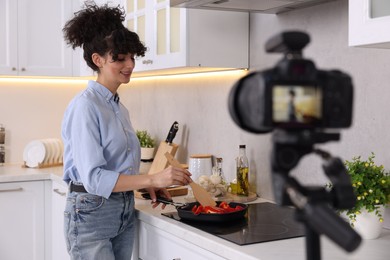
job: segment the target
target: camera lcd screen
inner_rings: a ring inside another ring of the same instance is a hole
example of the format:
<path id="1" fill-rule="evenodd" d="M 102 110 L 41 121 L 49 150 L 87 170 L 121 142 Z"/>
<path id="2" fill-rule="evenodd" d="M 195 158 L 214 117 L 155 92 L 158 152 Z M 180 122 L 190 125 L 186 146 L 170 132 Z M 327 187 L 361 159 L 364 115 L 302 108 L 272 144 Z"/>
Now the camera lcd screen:
<path id="1" fill-rule="evenodd" d="M 272 110 L 273 114 L 272 115 L 273 123 L 278 126 L 291 127 L 317 126 L 321 123 L 322 115 L 322 93 L 321 89 L 315 86 L 275 85 L 272 90 Z"/>

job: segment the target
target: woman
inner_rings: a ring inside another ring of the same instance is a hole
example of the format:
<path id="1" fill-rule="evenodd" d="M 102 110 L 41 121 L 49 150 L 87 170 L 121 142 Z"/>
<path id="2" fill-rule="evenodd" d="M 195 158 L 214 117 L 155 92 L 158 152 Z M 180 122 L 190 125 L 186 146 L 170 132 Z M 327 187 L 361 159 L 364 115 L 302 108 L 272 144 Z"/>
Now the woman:
<path id="1" fill-rule="evenodd" d="M 170 167 L 154 175 L 138 175 L 140 156 L 139 142 L 131 124 L 128 111 L 119 101 L 117 90 L 121 84 L 129 82 L 134 66 L 136 56 L 144 56 L 146 48 L 140 41 L 138 36 L 124 27 L 122 23 L 126 15 L 120 7 L 100 6 L 93 4 L 86 4 L 86 8 L 75 14 L 75 17 L 67 22 L 63 30 L 65 39 L 73 48 L 82 47 L 84 51 L 84 58 L 90 68 L 97 72 L 97 80 L 88 82 L 88 87 L 73 99 L 66 110 L 62 125 L 62 135 L 65 147 L 64 156 L 64 179 L 69 185 L 69 189 L 65 214 L 65 234 L 69 253 L 72 259 L 130 259 L 134 240 L 134 205 L 133 190 L 142 189 L 148 190 L 152 198 L 153 207 L 157 207 L 156 198 L 157 191 L 170 198 L 169 194 L 164 187 L 172 185 L 186 185 L 191 181 L 189 172 L 178 168 Z"/>

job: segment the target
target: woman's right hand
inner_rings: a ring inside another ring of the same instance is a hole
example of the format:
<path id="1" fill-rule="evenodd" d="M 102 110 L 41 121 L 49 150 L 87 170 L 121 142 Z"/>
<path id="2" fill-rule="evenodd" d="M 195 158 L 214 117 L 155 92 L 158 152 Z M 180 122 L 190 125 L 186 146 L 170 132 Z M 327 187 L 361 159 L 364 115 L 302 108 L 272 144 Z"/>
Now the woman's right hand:
<path id="1" fill-rule="evenodd" d="M 187 185 L 192 181 L 191 177 L 191 173 L 184 169 L 181 168 L 170 166 L 165 169 L 164 170 L 153 175 L 153 186 L 157 188 L 163 188 L 168 187 L 174 185 L 178 185 L 183 186 Z"/>

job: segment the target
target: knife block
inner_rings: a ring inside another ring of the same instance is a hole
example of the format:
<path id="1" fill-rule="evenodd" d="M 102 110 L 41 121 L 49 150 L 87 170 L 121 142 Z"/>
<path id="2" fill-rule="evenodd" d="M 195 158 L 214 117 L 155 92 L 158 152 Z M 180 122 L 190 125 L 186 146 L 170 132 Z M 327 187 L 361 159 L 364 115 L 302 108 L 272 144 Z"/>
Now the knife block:
<path id="1" fill-rule="evenodd" d="M 165 169 L 168 165 L 168 161 L 166 157 L 165 158 L 165 153 L 168 152 L 169 153 L 174 157 L 177 151 L 179 146 L 178 145 L 173 143 L 169 144 L 167 142 L 163 141 L 162 141 L 159 146 L 150 168 L 148 174 L 154 174 Z"/>

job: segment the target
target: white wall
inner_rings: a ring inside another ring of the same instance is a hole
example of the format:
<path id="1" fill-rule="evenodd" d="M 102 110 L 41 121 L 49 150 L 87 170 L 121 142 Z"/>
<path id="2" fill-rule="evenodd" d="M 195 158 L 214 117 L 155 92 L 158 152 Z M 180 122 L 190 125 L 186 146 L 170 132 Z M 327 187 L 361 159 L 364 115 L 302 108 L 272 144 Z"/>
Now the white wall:
<path id="1" fill-rule="evenodd" d="M 377 162 L 390 170 L 390 155 L 387 151 L 390 140 L 387 130 L 390 126 L 389 112 L 390 89 L 388 88 L 390 63 L 390 50 L 357 48 L 348 47 L 348 1 L 342 0 L 276 16 L 276 15 L 251 14 L 251 69 L 261 69 L 273 66 L 281 56 L 277 54 L 264 54 L 264 42 L 272 35 L 286 29 L 298 29 L 308 31 L 312 40 L 305 52 L 305 56 L 314 60 L 320 69 L 338 68 L 352 74 L 355 85 L 354 123 L 352 128 L 342 131 L 342 141 L 328 144 L 323 147 L 346 159 L 356 155 L 366 156 L 373 150 L 377 155 Z M 269 154 L 271 147 L 271 134 L 257 135 L 244 132 L 233 123 L 228 113 L 226 100 L 232 85 L 243 74 L 216 74 L 211 76 L 200 76 L 173 78 L 159 78 L 144 80 L 134 80 L 128 85 L 120 88 L 121 100 L 129 109 L 134 127 L 138 129 L 149 129 L 160 141 L 165 138 L 172 123 L 176 120 L 180 123 L 180 130 L 175 140 L 180 146 L 178 157 L 180 161 L 186 162 L 191 153 L 209 153 L 222 157 L 226 177 L 230 180 L 234 177 L 234 159 L 238 152 L 238 144 L 247 144 L 252 169 L 257 179 L 257 190 L 264 198 L 272 198 L 269 164 Z M 0 120 L 7 128 L 7 162 L 21 163 L 24 144 L 33 139 L 51 137 L 60 137 L 60 124 L 63 112 L 67 104 L 74 95 L 84 87 L 85 82 L 73 82 L 29 83 L 0 83 Z M 309 155 L 293 173 L 305 183 L 322 183 L 326 181 L 323 177 L 319 159 Z"/>
<path id="2" fill-rule="evenodd" d="M 51 138 L 61 138 L 60 130 L 61 126 L 61 120 L 66 106 L 72 97 L 85 86 L 85 81 L 75 80 L 44 80 L 16 79 L 8 79 L 0 78 L 0 123 L 4 124 L 6 131 L 6 138 L 5 142 L 6 152 L 6 163 L 22 163 L 23 159 L 23 150 L 26 144 L 32 140 L 36 139 Z"/>
<path id="3" fill-rule="evenodd" d="M 350 159 L 354 156 L 361 155 L 366 158 L 371 152 L 375 152 L 377 163 L 384 164 L 386 168 L 390 169 L 390 154 L 387 150 L 390 143 L 390 137 L 386 129 L 390 127 L 390 107 L 388 103 L 390 96 L 390 89 L 388 88 L 390 63 L 390 49 L 376 49 L 348 47 L 348 0 L 343 0 L 283 14 L 278 16 L 253 15 L 251 19 L 251 69 L 263 69 L 270 66 L 280 59 L 282 55 L 274 54 L 266 54 L 264 50 L 264 43 L 269 37 L 282 30 L 303 30 L 310 34 L 311 42 L 304 51 L 306 57 L 314 60 L 318 68 L 325 69 L 337 68 L 350 74 L 353 78 L 355 90 L 354 101 L 354 120 L 352 128 L 342 131 L 342 142 L 336 142 L 323 146 L 345 159 Z M 302 165 L 293 173 L 305 182 L 311 182 L 322 174 L 319 165 L 320 161 L 310 156 L 306 159 L 301 161 Z"/>

